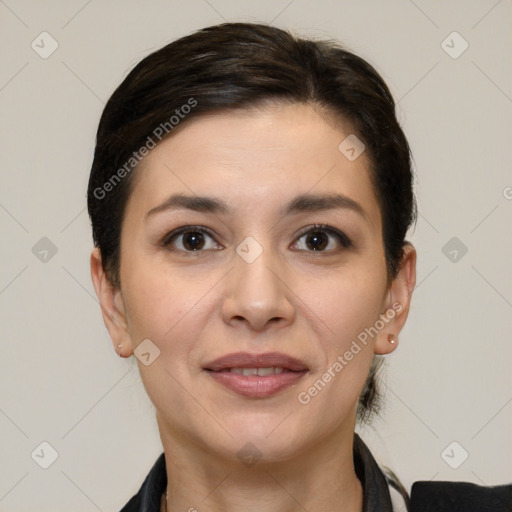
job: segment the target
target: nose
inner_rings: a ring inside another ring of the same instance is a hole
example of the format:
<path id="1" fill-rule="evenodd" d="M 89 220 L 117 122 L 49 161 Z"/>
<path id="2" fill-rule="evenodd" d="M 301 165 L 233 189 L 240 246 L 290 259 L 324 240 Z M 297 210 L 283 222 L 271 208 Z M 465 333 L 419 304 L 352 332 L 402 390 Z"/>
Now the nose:
<path id="1" fill-rule="evenodd" d="M 264 248 L 253 240 L 245 248 L 242 242 L 234 256 L 234 266 L 224 282 L 224 297 L 222 311 L 224 321 L 233 326 L 241 324 L 254 331 L 263 331 L 270 328 L 282 328 L 293 322 L 295 313 L 293 305 L 293 283 L 289 282 L 291 278 L 290 273 L 272 250 L 266 247 L 254 260 L 254 251 L 259 252 Z"/>

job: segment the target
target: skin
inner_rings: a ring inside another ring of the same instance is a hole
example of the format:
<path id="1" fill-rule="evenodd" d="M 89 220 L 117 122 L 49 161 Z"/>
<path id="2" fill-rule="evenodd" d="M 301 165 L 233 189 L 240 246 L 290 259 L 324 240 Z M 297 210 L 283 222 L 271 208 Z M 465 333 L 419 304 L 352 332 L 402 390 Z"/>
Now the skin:
<path id="1" fill-rule="evenodd" d="M 388 342 L 388 334 L 398 335 L 405 323 L 416 278 L 416 251 L 407 243 L 401 270 L 392 283 L 387 280 L 380 211 L 370 179 L 366 152 L 351 163 L 337 148 L 350 133 L 350 127 L 327 117 L 308 104 L 275 104 L 264 108 L 216 114 L 193 119 L 151 151 L 139 167 L 125 214 L 121 237 L 121 290 L 112 287 L 103 269 L 98 248 L 91 255 L 91 276 L 114 347 L 121 357 L 130 357 L 143 339 L 149 339 L 160 349 L 160 356 L 148 367 L 137 361 L 144 385 L 155 409 L 166 460 L 169 485 L 168 509 L 212 511 L 362 511 L 362 488 L 354 470 L 352 455 L 357 402 L 375 354 L 389 354 L 398 346 Z M 295 385 L 267 398 L 256 399 L 239 396 L 215 381 L 201 368 L 216 357 L 239 351 L 255 353 L 280 351 L 305 361 L 310 371 Z M 312 386 L 361 333 L 398 302 L 402 308 L 306 406 L 296 396 Z M 281 206 L 301 193 L 322 194 L 339 192 L 361 205 L 364 216 L 348 208 L 280 215 Z M 213 196 L 225 202 L 231 213 L 210 213 L 179 209 L 146 214 L 177 192 L 193 196 Z M 205 234 L 202 249 L 192 252 L 185 236 L 178 236 L 167 249 L 161 242 L 173 230 L 186 225 L 209 227 L 214 237 Z M 316 223 L 326 224 L 346 234 L 354 245 L 345 248 L 334 235 L 325 232 L 321 251 L 311 249 L 311 237 L 300 231 Z M 236 253 L 237 246 L 249 235 L 264 249 L 261 255 L 249 264 Z M 248 441 L 257 447 L 262 459 L 248 468 L 236 455 Z"/>

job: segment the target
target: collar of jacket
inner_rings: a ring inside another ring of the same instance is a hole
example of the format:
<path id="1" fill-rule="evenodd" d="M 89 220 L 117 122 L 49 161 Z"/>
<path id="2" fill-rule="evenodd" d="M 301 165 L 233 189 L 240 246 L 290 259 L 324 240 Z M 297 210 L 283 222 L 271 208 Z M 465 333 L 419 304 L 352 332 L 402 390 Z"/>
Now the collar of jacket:
<path id="1" fill-rule="evenodd" d="M 393 512 L 391 499 L 387 482 L 383 474 L 368 448 L 356 432 L 355 432 L 353 447 L 354 464 L 356 473 L 363 487 L 363 512 Z M 150 471 L 137 494 L 130 499 L 120 512 L 159 512 L 162 494 L 166 491 L 167 479 L 164 453 L 162 453 Z"/>

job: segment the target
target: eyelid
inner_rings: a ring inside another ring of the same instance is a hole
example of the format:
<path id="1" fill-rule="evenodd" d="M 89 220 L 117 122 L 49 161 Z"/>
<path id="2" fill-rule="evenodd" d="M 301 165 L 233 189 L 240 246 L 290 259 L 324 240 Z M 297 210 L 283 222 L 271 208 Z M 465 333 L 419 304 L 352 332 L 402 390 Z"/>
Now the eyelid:
<path id="1" fill-rule="evenodd" d="M 322 231 L 327 233 L 336 237 L 342 246 L 347 249 L 353 247 L 353 244 L 350 238 L 343 232 L 338 229 L 326 224 L 313 224 L 302 229 L 299 233 L 296 238 L 297 240 L 301 238 L 308 233 L 318 231 Z M 332 251 L 305 251 L 307 252 L 316 253 L 314 252 L 325 253 L 334 252 Z"/>
<path id="2" fill-rule="evenodd" d="M 337 240 L 341 247 L 333 249 L 319 251 L 302 249 L 298 249 L 297 252 L 311 253 L 317 256 L 321 254 L 327 256 L 333 254 L 338 254 L 341 250 L 350 249 L 354 247 L 351 239 L 342 231 L 326 224 L 312 224 L 301 229 L 299 233 L 294 238 L 292 245 L 296 245 L 301 238 L 308 234 L 317 231 L 323 232 L 333 237 Z M 178 228 L 165 235 L 159 244 L 170 251 L 182 253 L 186 255 L 197 255 L 202 252 L 221 249 L 200 249 L 196 251 L 188 251 L 172 246 L 173 240 L 186 233 L 193 232 L 198 232 L 208 235 L 215 243 L 220 245 L 213 231 L 206 227 L 194 225 L 186 225 Z"/>
<path id="3" fill-rule="evenodd" d="M 331 226 L 324 224 L 314 224 L 304 227 L 296 236 L 293 243 L 294 244 L 301 238 L 311 232 L 322 231 L 334 236 L 345 249 L 353 247 L 353 243 L 347 235 L 341 231 Z M 172 231 L 164 236 L 161 242 L 161 246 L 168 247 L 174 239 L 185 233 L 192 232 L 198 232 L 206 234 L 218 243 L 214 234 L 210 229 L 203 226 L 191 225 L 186 225 Z M 177 249 L 178 252 L 195 253 L 204 252 L 204 250 L 192 251 L 184 251 Z M 334 251 L 330 250 L 328 251 L 305 251 L 303 252 L 320 253 L 329 253 Z"/>
<path id="4" fill-rule="evenodd" d="M 206 234 L 215 240 L 215 236 L 212 231 L 208 228 L 202 226 L 192 225 L 187 225 L 176 229 L 165 235 L 162 240 L 160 244 L 166 247 L 170 245 L 173 239 L 185 233 L 192 232 L 198 232 Z M 188 252 L 202 252 L 200 251 L 185 251 Z"/>

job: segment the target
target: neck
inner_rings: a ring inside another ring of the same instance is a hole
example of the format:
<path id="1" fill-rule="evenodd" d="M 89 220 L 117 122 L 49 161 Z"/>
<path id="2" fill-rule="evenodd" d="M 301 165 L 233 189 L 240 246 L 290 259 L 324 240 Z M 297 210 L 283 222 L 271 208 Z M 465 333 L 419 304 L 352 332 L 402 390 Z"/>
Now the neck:
<path id="1" fill-rule="evenodd" d="M 197 444 L 178 442 L 165 428 L 163 421 L 158 421 L 164 448 L 168 481 L 168 498 L 162 509 L 168 512 L 179 510 L 194 512 L 232 512 L 242 510 L 264 512 L 302 512 L 306 510 L 321 510 L 327 512 L 362 512 L 363 490 L 354 468 L 353 459 L 353 425 L 343 437 L 338 433 L 285 461 L 268 462 L 263 459 L 251 466 L 244 466 L 238 461 L 229 461 L 200 449 Z"/>

